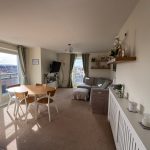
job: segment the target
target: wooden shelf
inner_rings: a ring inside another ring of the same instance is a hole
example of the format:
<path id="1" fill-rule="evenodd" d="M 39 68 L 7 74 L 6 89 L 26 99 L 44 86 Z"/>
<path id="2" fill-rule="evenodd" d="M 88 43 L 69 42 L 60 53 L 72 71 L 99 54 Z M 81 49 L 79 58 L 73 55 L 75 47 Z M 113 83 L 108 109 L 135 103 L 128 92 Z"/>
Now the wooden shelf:
<path id="1" fill-rule="evenodd" d="M 90 68 L 93 69 L 110 69 L 110 67 L 106 68 L 99 67 L 95 68 Z"/>
<path id="2" fill-rule="evenodd" d="M 136 57 L 117 57 L 115 58 L 114 58 L 108 61 L 107 64 L 116 64 L 114 63 L 118 64 L 116 63 L 122 63 L 130 61 L 135 61 L 136 59 Z"/>
<path id="3" fill-rule="evenodd" d="M 95 63 L 100 62 L 98 63 L 103 62 L 107 62 L 107 60 L 97 60 L 95 61 L 91 61 L 91 63 Z"/>

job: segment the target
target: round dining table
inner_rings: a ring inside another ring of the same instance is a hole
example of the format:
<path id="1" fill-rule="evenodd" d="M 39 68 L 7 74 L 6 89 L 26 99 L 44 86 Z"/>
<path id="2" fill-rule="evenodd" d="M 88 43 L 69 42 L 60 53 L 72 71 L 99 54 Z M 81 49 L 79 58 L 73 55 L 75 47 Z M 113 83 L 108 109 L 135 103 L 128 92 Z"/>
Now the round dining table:
<path id="1" fill-rule="evenodd" d="M 45 85 L 41 86 L 31 85 L 19 85 L 21 86 L 12 87 L 7 89 L 7 91 L 12 93 L 19 92 L 24 92 L 28 91 L 28 95 L 33 95 L 34 96 L 47 94 L 47 91 L 52 91 L 52 92 L 56 89 L 54 87 L 50 87 Z"/>
<path id="2" fill-rule="evenodd" d="M 50 87 L 45 85 L 40 86 L 32 85 L 19 85 L 21 86 L 11 87 L 6 90 L 11 93 L 20 92 L 24 92 L 28 91 L 28 95 L 30 96 L 34 96 L 35 98 L 35 105 L 36 103 L 36 99 L 37 101 L 36 97 L 37 99 L 38 95 L 46 95 L 47 93 L 47 91 L 54 92 L 56 89 L 54 87 Z M 35 108 L 35 119 L 37 119 L 37 112 Z M 34 106 L 36 107 L 36 105 Z"/>

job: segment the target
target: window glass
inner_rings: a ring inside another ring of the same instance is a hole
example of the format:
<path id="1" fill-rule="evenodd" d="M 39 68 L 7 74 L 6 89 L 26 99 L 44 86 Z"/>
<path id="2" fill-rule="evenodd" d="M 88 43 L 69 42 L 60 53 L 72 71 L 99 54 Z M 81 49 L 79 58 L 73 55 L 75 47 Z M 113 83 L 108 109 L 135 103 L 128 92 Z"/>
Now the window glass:
<path id="1" fill-rule="evenodd" d="M 18 84 L 19 82 L 18 70 L 18 66 L 17 55 L 15 54 L 11 54 L 0 52 L 0 78 L 1 82 L 2 94 L 5 94 L 6 92 L 6 90 L 7 86 L 14 85 L 14 84 Z"/>
<path id="2" fill-rule="evenodd" d="M 73 87 L 77 87 L 78 85 L 83 83 L 84 72 L 83 65 L 82 56 L 80 55 L 78 55 L 75 60 L 73 69 L 72 74 L 72 79 Z"/>

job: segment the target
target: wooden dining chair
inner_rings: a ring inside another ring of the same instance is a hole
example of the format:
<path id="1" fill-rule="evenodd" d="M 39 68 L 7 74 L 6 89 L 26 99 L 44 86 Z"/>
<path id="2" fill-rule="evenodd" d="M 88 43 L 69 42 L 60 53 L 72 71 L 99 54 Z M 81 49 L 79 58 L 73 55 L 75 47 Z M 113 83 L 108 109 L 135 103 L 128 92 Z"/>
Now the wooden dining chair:
<path id="1" fill-rule="evenodd" d="M 56 110 L 58 114 L 58 108 L 56 104 L 56 103 L 53 98 L 55 94 L 56 90 L 56 89 L 52 91 L 47 91 L 47 95 L 43 97 L 37 98 L 37 111 L 38 113 L 39 104 L 47 104 L 48 106 L 48 112 L 49 118 L 49 122 L 51 122 L 50 106 L 51 103 L 53 103 L 56 109 Z"/>
<path id="2" fill-rule="evenodd" d="M 17 108 L 15 116 L 16 119 L 17 117 L 17 113 L 18 115 L 20 105 L 25 105 L 26 107 L 26 113 L 25 120 L 27 123 L 27 117 L 29 110 L 28 111 L 29 105 L 29 104 L 33 103 L 35 100 L 35 99 L 32 95 L 31 98 L 28 94 L 28 91 L 24 92 L 15 92 L 15 95 L 17 99 L 16 104 L 17 104 Z"/>
<path id="3" fill-rule="evenodd" d="M 8 86 L 6 90 L 8 91 L 9 101 L 8 100 L 7 110 L 8 112 L 9 107 L 12 102 L 15 102 L 14 113 L 15 116 L 16 106 L 16 97 L 14 93 L 15 92 L 9 92 L 7 89 L 14 87 L 20 86 L 20 84 L 16 84 L 14 85 Z"/>

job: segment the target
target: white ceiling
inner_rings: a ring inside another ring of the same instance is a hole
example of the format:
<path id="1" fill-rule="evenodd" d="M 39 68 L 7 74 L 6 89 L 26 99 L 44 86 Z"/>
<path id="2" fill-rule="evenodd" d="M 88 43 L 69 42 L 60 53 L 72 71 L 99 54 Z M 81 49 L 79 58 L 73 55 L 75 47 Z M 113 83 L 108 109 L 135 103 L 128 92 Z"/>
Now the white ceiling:
<path id="1" fill-rule="evenodd" d="M 87 52 L 91 52 L 102 51 L 107 50 L 112 47 L 113 39 L 117 34 L 136 4 L 138 0 L 0 0 L 0 40 L 32 47 L 40 47 L 52 50 L 63 52 L 67 46 L 68 43 L 71 43 L 75 51 Z"/>

